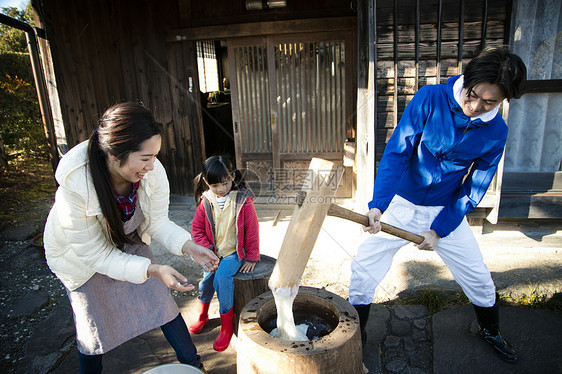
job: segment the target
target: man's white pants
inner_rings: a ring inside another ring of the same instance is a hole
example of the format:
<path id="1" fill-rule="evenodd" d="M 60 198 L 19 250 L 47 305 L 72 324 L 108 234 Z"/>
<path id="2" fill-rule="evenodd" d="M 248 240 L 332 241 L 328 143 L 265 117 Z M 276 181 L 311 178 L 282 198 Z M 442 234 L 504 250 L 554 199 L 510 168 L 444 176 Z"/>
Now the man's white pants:
<path id="1" fill-rule="evenodd" d="M 447 236 L 440 239 L 435 250 L 449 269 L 457 283 L 461 286 L 465 294 L 472 303 L 481 307 L 492 307 L 496 301 L 494 284 L 489 269 L 485 264 L 479 247 L 465 217 L 459 227 Z M 371 304 L 374 298 L 375 290 L 390 268 L 394 256 L 398 250 L 410 242 L 381 232 L 366 239 L 360 246 L 351 267 L 352 272 L 349 290 L 349 302 L 354 305 L 360 305 Z M 421 206 L 415 205 L 400 196 L 395 196 L 382 216 L 381 221 L 406 230 L 417 233 L 429 231 L 432 222 L 443 207 L 435 206 Z"/>

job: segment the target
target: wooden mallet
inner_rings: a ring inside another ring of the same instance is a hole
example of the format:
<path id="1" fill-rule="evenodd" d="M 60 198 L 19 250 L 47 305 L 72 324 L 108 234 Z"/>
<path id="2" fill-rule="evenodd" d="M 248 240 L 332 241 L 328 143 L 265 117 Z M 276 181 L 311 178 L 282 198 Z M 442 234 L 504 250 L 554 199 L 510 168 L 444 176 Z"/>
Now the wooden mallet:
<path id="1" fill-rule="evenodd" d="M 277 326 L 283 335 L 295 340 L 298 333 L 292 317 L 292 303 L 298 292 L 302 276 L 326 215 L 331 215 L 351 220 L 366 226 L 370 225 L 367 217 L 338 206 L 332 203 L 343 173 L 344 167 L 323 159 L 313 158 L 310 164 L 298 203 L 295 207 L 281 246 L 279 254 L 268 284 L 274 295 L 278 316 Z M 425 238 L 388 225 L 381 223 L 382 230 L 405 239 L 420 243 Z"/>
<path id="2" fill-rule="evenodd" d="M 344 171 L 343 167 L 332 162 L 314 157 L 311 162 L 301 191 L 307 190 L 299 204 L 295 206 L 294 210 L 282 243 L 276 263 L 269 281 L 269 287 L 273 291 L 286 288 L 296 295 L 302 276 L 319 233 Z"/>
<path id="3" fill-rule="evenodd" d="M 332 202 L 343 173 L 343 167 L 323 159 L 313 158 L 308 169 L 306 188 L 302 188 L 282 243 L 276 264 L 269 281 L 269 287 L 273 290 L 284 288 L 292 289 L 300 286 L 300 281 L 324 220 L 327 215 L 335 216 L 356 222 L 365 226 L 369 226 L 368 217 L 339 206 Z M 424 237 L 412 233 L 381 222 L 381 231 L 385 232 L 418 244 L 423 243 Z"/>

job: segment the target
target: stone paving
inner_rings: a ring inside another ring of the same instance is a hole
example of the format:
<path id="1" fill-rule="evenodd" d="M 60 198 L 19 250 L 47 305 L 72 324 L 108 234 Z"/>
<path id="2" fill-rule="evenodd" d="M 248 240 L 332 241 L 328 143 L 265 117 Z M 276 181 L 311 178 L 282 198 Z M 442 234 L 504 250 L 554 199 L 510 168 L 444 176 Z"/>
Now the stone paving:
<path id="1" fill-rule="evenodd" d="M 382 344 L 382 362 L 386 370 L 393 373 L 404 371 L 407 367 L 411 369 L 421 369 L 419 373 L 431 373 L 432 355 L 430 322 L 428 311 L 424 306 L 416 305 L 408 306 L 401 305 L 391 308 L 390 315 L 390 327 L 387 335 Z"/>
<path id="2" fill-rule="evenodd" d="M 407 373 L 432 374 L 432 346 L 431 317 L 426 307 L 419 305 L 395 305 L 391 306 L 376 304 L 372 304 L 367 330 L 368 336 L 364 351 L 364 362 L 371 373 Z"/>

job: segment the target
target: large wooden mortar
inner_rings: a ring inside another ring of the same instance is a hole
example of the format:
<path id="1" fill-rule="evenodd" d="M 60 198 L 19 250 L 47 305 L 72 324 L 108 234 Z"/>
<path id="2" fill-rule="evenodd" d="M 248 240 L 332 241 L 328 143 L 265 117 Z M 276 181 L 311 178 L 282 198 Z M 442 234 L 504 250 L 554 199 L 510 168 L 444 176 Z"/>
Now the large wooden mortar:
<path id="1" fill-rule="evenodd" d="M 326 290 L 307 287 L 301 287 L 292 305 L 296 324 L 313 321 L 315 327 L 328 330 L 328 334 L 310 341 L 291 341 L 273 337 L 269 333 L 276 325 L 277 314 L 274 297 L 271 291 L 265 293 L 250 301 L 242 310 L 239 322 L 237 352 L 237 373 L 252 374 L 312 374 L 343 373 L 356 374 L 363 373 L 362 350 L 358 315 L 354 307 L 341 297 Z M 309 336 L 312 329 L 309 327 Z"/>

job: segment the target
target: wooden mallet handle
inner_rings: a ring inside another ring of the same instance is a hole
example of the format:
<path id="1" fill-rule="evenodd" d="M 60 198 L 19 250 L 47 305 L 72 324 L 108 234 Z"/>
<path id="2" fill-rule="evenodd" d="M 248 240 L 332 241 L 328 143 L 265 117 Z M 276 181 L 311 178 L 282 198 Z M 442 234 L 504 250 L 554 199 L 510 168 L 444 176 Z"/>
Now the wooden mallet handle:
<path id="1" fill-rule="evenodd" d="M 369 221 L 367 216 L 355 212 L 332 203 L 329 208 L 328 215 L 337 217 L 352 221 L 360 224 L 364 226 L 369 226 Z M 385 232 L 389 234 L 412 242 L 418 244 L 422 244 L 424 237 L 382 222 L 380 222 L 381 226 L 381 231 Z"/>

